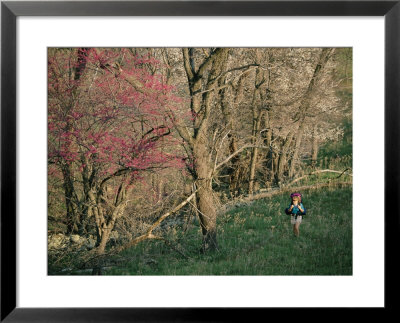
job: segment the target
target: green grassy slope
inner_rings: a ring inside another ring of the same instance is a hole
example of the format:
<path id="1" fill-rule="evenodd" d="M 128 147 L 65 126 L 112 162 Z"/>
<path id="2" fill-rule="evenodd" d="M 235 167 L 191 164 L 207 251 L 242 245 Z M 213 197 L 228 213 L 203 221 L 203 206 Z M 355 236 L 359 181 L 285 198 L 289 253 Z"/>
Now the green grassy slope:
<path id="1" fill-rule="evenodd" d="M 259 200 L 237 207 L 220 216 L 218 228 L 220 251 L 209 254 L 200 254 L 199 249 L 201 242 L 201 234 L 196 222 L 183 234 L 183 230 L 170 228 L 166 236 L 174 247 L 184 253 L 186 257 L 161 241 L 147 241 L 124 252 L 123 256 L 130 260 L 119 266 L 108 269 L 104 274 L 113 275 L 352 275 L 352 192 L 351 188 L 334 188 L 315 191 L 303 192 L 304 204 L 308 210 L 300 229 L 300 237 L 296 238 L 293 234 L 289 216 L 282 211 L 290 202 L 287 194 L 268 199 Z"/>

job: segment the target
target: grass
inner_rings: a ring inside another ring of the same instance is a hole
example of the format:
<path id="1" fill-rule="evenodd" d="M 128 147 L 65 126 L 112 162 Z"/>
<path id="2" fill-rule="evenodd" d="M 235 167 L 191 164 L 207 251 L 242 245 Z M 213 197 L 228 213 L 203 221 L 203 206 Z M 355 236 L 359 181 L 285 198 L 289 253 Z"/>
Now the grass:
<path id="1" fill-rule="evenodd" d="M 171 243 L 189 258 L 186 258 L 160 241 L 146 241 L 124 252 L 122 256 L 128 259 L 123 265 L 106 270 L 106 275 L 352 275 L 352 188 L 331 188 L 315 191 L 303 192 L 304 205 L 307 209 L 307 213 L 300 228 L 300 237 L 296 238 L 293 234 L 289 216 L 282 211 L 290 202 L 287 194 L 257 201 L 237 207 L 218 217 L 218 227 L 219 251 L 201 255 L 199 251 L 201 244 L 201 233 L 196 219 L 185 233 L 181 228 L 172 228 L 163 234 Z"/>

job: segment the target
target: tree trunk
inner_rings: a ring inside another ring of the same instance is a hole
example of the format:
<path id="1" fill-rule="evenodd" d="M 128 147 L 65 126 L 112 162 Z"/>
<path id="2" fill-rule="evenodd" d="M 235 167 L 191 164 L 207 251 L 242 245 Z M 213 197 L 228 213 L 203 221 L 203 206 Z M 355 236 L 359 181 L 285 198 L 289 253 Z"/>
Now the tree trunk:
<path id="1" fill-rule="evenodd" d="M 216 217 L 217 219 L 215 207 L 213 201 L 213 194 L 212 190 L 207 182 L 208 181 L 198 181 L 198 185 L 202 187 L 197 193 L 196 197 L 196 201 L 199 209 L 200 210 L 199 215 L 203 237 L 202 250 L 200 251 L 205 252 L 214 250 L 218 250 Z"/>
<path id="2" fill-rule="evenodd" d="M 271 146 L 272 138 L 272 131 L 270 127 L 270 115 L 269 111 L 267 111 L 263 114 L 264 117 L 264 121 L 263 126 L 264 130 L 262 133 L 264 146 L 267 147 L 267 152 L 264 156 L 264 161 L 263 165 L 264 173 L 264 179 L 266 187 L 270 187 L 271 183 L 272 185 L 274 170 L 274 160 L 273 162 L 274 157 L 273 150 Z"/>
<path id="3" fill-rule="evenodd" d="M 317 82 L 326 64 L 333 53 L 334 49 L 327 48 L 323 48 L 320 54 L 319 59 L 315 67 L 313 75 L 310 81 L 306 92 L 303 98 L 298 112 L 299 122 L 299 127 L 296 135 L 296 139 L 295 148 L 289 172 L 289 177 L 292 178 L 296 170 L 296 166 L 298 161 L 299 152 L 303 134 L 306 115 L 307 110 L 310 108 L 310 99 L 314 90 L 317 85 Z"/>
<path id="4" fill-rule="evenodd" d="M 251 150 L 250 166 L 249 171 L 249 183 L 248 192 L 249 194 L 253 194 L 255 178 L 256 165 L 257 159 L 258 150 L 254 145 Z M 253 122 L 252 135 L 251 142 L 253 146 L 254 144 L 255 146 L 257 137 L 259 120 L 259 114 L 257 110 L 258 110 L 255 104 L 254 99 L 253 101 Z"/>
<path id="5" fill-rule="evenodd" d="M 209 120 L 212 107 L 212 100 L 215 95 L 216 84 L 218 86 L 218 77 L 220 77 L 225 66 L 226 59 L 229 51 L 227 48 L 219 48 L 210 53 L 196 68 L 193 49 L 183 48 L 184 67 L 188 78 L 189 91 L 191 96 L 191 102 L 190 106 L 193 117 L 193 134 L 188 138 L 187 134 L 183 137 L 190 146 L 193 154 L 194 164 L 193 172 L 195 175 L 195 180 L 198 191 L 196 196 L 200 222 L 203 235 L 203 242 L 202 251 L 214 250 L 218 248 L 217 240 L 216 219 L 216 210 L 214 205 L 212 188 L 211 183 L 212 179 L 213 167 L 211 160 L 212 152 L 208 140 Z M 208 70 L 208 79 L 204 78 Z M 201 92 L 204 83 L 205 91 Z"/>
<path id="6" fill-rule="evenodd" d="M 67 226 L 67 230 L 69 234 L 79 231 L 80 223 L 80 216 L 76 209 L 76 205 L 74 204 L 73 199 L 75 194 L 75 190 L 73 180 L 73 176 L 70 164 L 66 160 L 61 167 L 63 175 L 64 184 L 64 188 L 66 207 Z M 87 59 L 87 52 L 85 48 L 78 48 L 77 53 L 77 59 L 76 66 L 74 70 L 74 81 L 78 81 L 83 73 L 86 67 Z M 71 118 L 66 118 L 65 132 L 68 133 L 72 129 Z M 71 100 L 72 101 L 75 96 L 75 94 L 79 86 L 76 82 L 72 87 L 72 91 Z M 68 115 L 74 104 L 74 102 L 72 102 L 66 107 L 66 114 Z"/>
<path id="7" fill-rule="evenodd" d="M 109 239 L 111 231 L 105 228 L 101 228 L 102 232 L 100 243 L 97 249 L 97 253 L 99 254 L 103 254 L 105 250 L 106 245 Z"/>
<path id="8" fill-rule="evenodd" d="M 253 194 L 254 190 L 255 180 L 257 159 L 258 155 L 258 147 L 254 146 L 251 151 L 250 171 L 249 180 L 249 194 Z M 262 116 L 263 112 L 259 109 L 253 108 L 253 129 L 252 142 L 253 146 L 257 144 L 257 137 L 260 130 L 260 123 Z M 258 111 L 254 111 L 255 109 Z"/>
<path id="9" fill-rule="evenodd" d="M 109 220 L 107 224 L 105 222 L 103 225 L 99 230 L 101 230 L 101 238 L 100 243 L 97 249 L 97 253 L 99 254 L 103 254 L 104 252 L 111 233 L 114 228 L 116 220 L 123 215 L 124 211 L 125 211 L 126 205 L 125 201 L 119 204 L 119 205 L 115 207 Z"/>
<path id="10" fill-rule="evenodd" d="M 260 125 L 263 113 L 261 105 L 262 105 L 262 99 L 261 90 L 260 86 L 265 82 L 264 73 L 261 69 L 257 69 L 255 79 L 254 90 L 252 102 L 252 112 L 253 116 L 252 125 L 252 133 L 251 142 L 254 146 L 252 149 L 251 156 L 249 178 L 249 184 L 248 191 L 249 189 L 249 194 L 253 194 L 256 174 L 256 168 L 258 153 L 258 149 L 259 148 L 255 147 L 260 129 Z M 260 53 L 256 48 L 256 63 L 260 63 Z"/>
<path id="11" fill-rule="evenodd" d="M 229 146 L 229 153 L 232 154 L 237 151 L 237 139 L 236 135 L 232 133 L 234 131 L 233 120 L 230 110 L 229 106 L 237 105 L 237 102 L 235 102 L 231 99 L 229 104 L 227 101 L 226 96 L 227 88 L 224 88 L 219 91 L 220 101 L 220 105 L 224 120 L 226 129 L 231 132 L 228 133 Z M 240 164 L 240 155 L 237 155 L 231 159 L 230 163 L 230 167 L 228 168 L 229 182 L 229 191 L 232 197 L 236 196 L 238 192 L 240 173 L 239 162 Z M 240 95 L 243 90 L 243 74 L 240 78 L 239 83 L 235 92 L 236 100 Z M 219 81 L 217 86 L 222 87 L 226 84 L 226 76 L 222 76 Z M 227 62 L 227 58 L 225 61 Z"/>
<path id="12" fill-rule="evenodd" d="M 195 169 L 197 177 L 196 184 L 198 191 L 196 195 L 196 203 L 199 210 L 199 218 L 203 236 L 202 252 L 218 249 L 216 223 L 216 219 L 217 215 L 213 199 L 213 193 L 211 183 L 212 168 L 209 162 L 207 151 L 207 147 L 205 144 L 204 139 L 198 138 L 198 139 L 194 148 L 194 155 L 196 156 L 195 165 Z"/>
<path id="13" fill-rule="evenodd" d="M 69 164 L 65 164 L 62 166 L 63 180 L 64 192 L 66 208 L 67 228 L 67 233 L 70 234 L 78 232 L 79 220 L 79 215 L 76 211 L 75 205 L 73 201 L 74 195 L 74 185 L 71 172 L 71 168 Z"/>
<path id="14" fill-rule="evenodd" d="M 314 126 L 313 136 L 312 141 L 312 150 L 311 163 L 311 167 L 314 168 L 316 167 L 318 155 L 319 146 L 318 145 L 318 137 L 316 134 L 316 126 Z"/>
<path id="15" fill-rule="evenodd" d="M 276 182 L 278 185 L 281 184 L 284 172 L 287 167 L 287 154 L 293 138 L 293 134 L 291 131 L 287 136 L 287 137 L 284 144 L 283 145 L 280 153 L 276 175 Z"/>
<path id="16" fill-rule="evenodd" d="M 305 120 L 304 116 L 300 122 L 298 130 L 296 134 L 295 142 L 295 146 L 290 166 L 289 175 L 290 178 L 294 178 L 293 177 L 296 171 L 296 166 L 298 165 L 299 153 L 302 141 L 302 139 L 304 131 L 304 118 Z"/>
<path id="17" fill-rule="evenodd" d="M 250 167 L 249 184 L 249 194 L 253 194 L 254 191 L 255 181 L 256 166 L 258 150 L 255 146 L 252 150 L 251 157 Z"/>
<path id="18" fill-rule="evenodd" d="M 234 197 L 238 195 L 239 193 L 240 180 L 241 174 L 240 159 L 240 155 L 236 155 L 236 156 L 232 158 L 231 163 L 229 175 L 229 188 L 231 196 Z M 235 135 L 230 137 L 229 150 L 230 154 L 232 154 L 237 151 L 237 144 Z"/>

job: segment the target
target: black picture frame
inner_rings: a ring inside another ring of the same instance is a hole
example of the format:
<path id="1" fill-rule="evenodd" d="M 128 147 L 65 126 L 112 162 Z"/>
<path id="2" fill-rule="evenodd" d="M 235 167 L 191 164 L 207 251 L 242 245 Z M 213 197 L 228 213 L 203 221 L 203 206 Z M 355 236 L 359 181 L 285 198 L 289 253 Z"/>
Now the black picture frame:
<path id="1" fill-rule="evenodd" d="M 395 308 L 396 288 L 399 284 L 399 276 L 396 272 L 397 250 L 400 222 L 397 208 L 393 210 L 399 198 L 399 154 L 400 60 L 400 1 L 262 1 L 86 1 L 73 2 L 47 1 L 5 1 L 1 3 L 1 286 L 1 321 L 8 322 L 170 322 L 205 322 L 238 321 L 245 317 L 263 317 L 267 319 L 265 311 L 282 311 L 282 309 L 246 308 L 46 308 L 20 308 L 16 306 L 17 295 L 16 276 L 16 206 L 17 176 L 16 137 L 17 132 L 16 115 L 16 35 L 16 19 L 20 16 L 384 16 L 385 22 L 385 176 L 385 204 L 384 209 L 378 205 L 376 212 L 385 212 L 385 305 L 383 310 L 388 311 Z M 330 317 L 335 319 L 336 311 L 327 308 Z M 376 309 L 381 319 L 382 309 Z"/>

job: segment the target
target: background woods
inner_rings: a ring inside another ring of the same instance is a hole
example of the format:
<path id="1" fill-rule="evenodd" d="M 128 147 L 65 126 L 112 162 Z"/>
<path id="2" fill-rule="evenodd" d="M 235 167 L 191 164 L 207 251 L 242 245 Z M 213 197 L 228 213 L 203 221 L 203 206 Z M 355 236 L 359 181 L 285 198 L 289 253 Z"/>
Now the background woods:
<path id="1" fill-rule="evenodd" d="M 49 274 L 88 268 L 99 274 L 111 258 L 145 240 L 159 241 L 174 253 L 187 258 L 186 235 L 194 229 L 200 238 L 196 250 L 206 254 L 223 249 L 219 237 L 221 219 L 226 216 L 226 206 L 235 201 L 262 193 L 281 190 L 293 184 L 311 184 L 338 180 L 351 182 L 352 147 L 352 52 L 350 48 L 50 48 L 48 52 L 48 196 Z M 170 238 L 175 229 L 175 238 Z"/>

